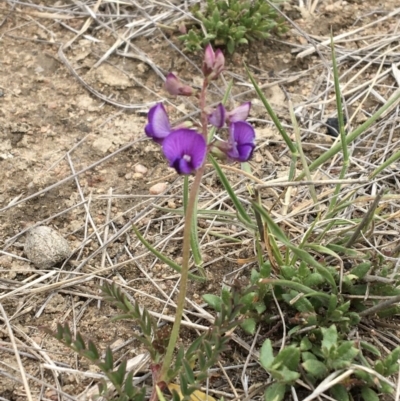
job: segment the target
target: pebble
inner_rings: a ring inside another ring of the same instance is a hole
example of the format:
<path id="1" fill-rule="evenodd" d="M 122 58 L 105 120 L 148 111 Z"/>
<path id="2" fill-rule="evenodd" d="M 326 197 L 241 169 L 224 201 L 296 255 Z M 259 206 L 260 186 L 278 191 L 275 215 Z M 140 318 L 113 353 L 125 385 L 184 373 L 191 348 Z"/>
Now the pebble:
<path id="1" fill-rule="evenodd" d="M 24 251 L 28 259 L 37 267 L 43 269 L 47 269 L 64 260 L 71 255 L 71 251 L 68 242 L 55 230 L 46 226 L 37 226 L 28 231 L 25 242 Z"/>
<path id="2" fill-rule="evenodd" d="M 95 139 L 92 145 L 97 151 L 104 154 L 108 152 L 112 145 L 112 141 L 107 138 L 100 138 L 102 137 Z"/>
<path id="3" fill-rule="evenodd" d="M 169 202 L 168 200 L 168 207 L 171 209 L 176 209 L 176 203 L 174 201 L 170 200 Z"/>
<path id="4" fill-rule="evenodd" d="M 145 174 L 149 171 L 148 170 L 144 165 L 138 164 L 137 164 L 134 169 L 136 173 Z"/>
<path id="5" fill-rule="evenodd" d="M 149 193 L 152 195 L 158 195 L 165 191 L 167 188 L 167 183 L 158 183 L 149 188 Z"/>
<path id="6" fill-rule="evenodd" d="M 8 255 L 4 255 L 0 256 L 0 270 L 3 269 L 10 269 L 12 265 L 12 257 Z"/>
<path id="7" fill-rule="evenodd" d="M 132 177 L 133 179 L 138 180 L 143 179 L 143 174 L 139 173 L 134 173 Z"/>

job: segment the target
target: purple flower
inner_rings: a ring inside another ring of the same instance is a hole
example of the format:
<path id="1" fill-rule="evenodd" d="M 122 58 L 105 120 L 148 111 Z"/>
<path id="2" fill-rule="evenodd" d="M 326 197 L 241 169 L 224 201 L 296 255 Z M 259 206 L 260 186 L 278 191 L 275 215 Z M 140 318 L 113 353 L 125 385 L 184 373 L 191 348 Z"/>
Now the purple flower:
<path id="1" fill-rule="evenodd" d="M 224 107 L 221 102 L 217 107 L 209 116 L 209 122 L 214 126 L 219 129 L 223 127 L 225 125 L 226 113 L 225 107 Z"/>
<path id="2" fill-rule="evenodd" d="M 255 132 L 253 127 L 248 123 L 244 121 L 238 121 L 230 123 L 229 130 L 230 135 L 229 142 L 230 148 L 226 153 L 229 158 L 236 161 L 243 162 L 248 161 L 251 157 L 253 153 L 255 146 Z"/>
<path id="3" fill-rule="evenodd" d="M 245 121 L 248 117 L 250 110 L 251 106 L 251 102 L 246 102 L 227 113 L 227 121 L 232 122 Z"/>
<path id="4" fill-rule="evenodd" d="M 147 136 L 151 137 L 154 141 L 161 144 L 165 138 L 169 135 L 171 131 L 171 127 L 168 116 L 164 107 L 163 103 L 158 103 L 149 110 L 148 117 L 148 123 L 145 128 L 145 132 Z"/>
<path id="5" fill-rule="evenodd" d="M 169 160 L 170 167 L 174 167 L 178 174 L 190 174 L 202 166 L 206 156 L 207 150 L 207 145 L 205 139 L 196 131 L 188 129 L 179 129 L 172 132 L 164 139 L 162 146 L 165 157 Z"/>
<path id="6" fill-rule="evenodd" d="M 178 96 L 178 95 L 185 96 L 190 96 L 194 93 L 193 88 L 188 85 L 183 84 L 175 74 L 171 73 L 169 73 L 166 78 L 165 84 L 165 88 L 171 95 Z"/>
<path id="7" fill-rule="evenodd" d="M 228 124 L 233 122 L 244 121 L 248 118 L 251 106 L 251 102 L 246 102 L 237 107 L 229 112 L 225 108 L 221 103 L 217 107 L 209 116 L 209 122 L 218 129 L 222 128 L 225 124 L 225 122 Z"/>
<path id="8" fill-rule="evenodd" d="M 221 50 L 219 49 L 215 52 L 210 44 L 206 46 L 203 62 L 202 69 L 204 76 L 210 80 L 218 78 L 219 74 L 224 70 L 225 60 L 224 56 Z"/>

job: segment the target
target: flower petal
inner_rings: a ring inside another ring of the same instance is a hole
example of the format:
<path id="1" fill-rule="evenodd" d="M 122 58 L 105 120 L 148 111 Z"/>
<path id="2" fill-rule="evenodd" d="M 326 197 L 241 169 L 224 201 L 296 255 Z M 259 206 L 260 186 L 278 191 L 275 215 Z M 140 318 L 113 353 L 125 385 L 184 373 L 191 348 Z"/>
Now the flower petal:
<path id="1" fill-rule="evenodd" d="M 229 122 L 245 121 L 248 117 L 250 110 L 251 106 L 251 102 L 246 102 L 227 113 L 227 118 Z"/>
<path id="2" fill-rule="evenodd" d="M 168 160 L 171 167 L 174 167 L 178 174 L 190 174 L 199 168 L 203 163 L 205 159 L 207 151 L 207 146 L 203 137 L 196 131 L 188 129 L 179 129 L 172 132 L 163 142 L 163 153 Z"/>
<path id="3" fill-rule="evenodd" d="M 209 120 L 210 124 L 211 124 L 217 128 L 221 128 L 224 126 L 225 122 L 226 111 L 224 106 L 223 106 L 221 102 L 217 107 L 209 116 Z"/>
<path id="4" fill-rule="evenodd" d="M 150 137 L 157 142 L 160 143 L 170 134 L 171 128 L 167 114 L 163 104 L 162 103 L 158 103 L 150 109 L 148 115 L 148 119 L 149 123 L 146 125 L 145 130 L 146 135 Z"/>
<path id="5" fill-rule="evenodd" d="M 230 138 L 229 142 L 231 147 L 227 154 L 231 159 L 242 162 L 249 160 L 251 157 L 255 147 L 255 132 L 253 127 L 248 123 L 244 121 L 240 121 L 231 123 L 229 128 L 230 134 Z"/>

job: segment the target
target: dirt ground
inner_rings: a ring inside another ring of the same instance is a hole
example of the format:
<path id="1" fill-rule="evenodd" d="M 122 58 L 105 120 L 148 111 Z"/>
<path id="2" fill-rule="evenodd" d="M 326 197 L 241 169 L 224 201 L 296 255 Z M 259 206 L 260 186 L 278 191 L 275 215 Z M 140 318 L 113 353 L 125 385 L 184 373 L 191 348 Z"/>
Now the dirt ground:
<path id="1" fill-rule="evenodd" d="M 192 103 L 167 96 L 163 89 L 163 82 L 149 63 L 139 57 L 129 58 L 114 54 L 97 67 L 92 67 L 116 41 L 109 31 L 94 28 L 85 33 L 102 41 L 94 42 L 67 29 L 57 19 L 34 14 L 35 9 L 17 4 L 13 9 L 10 2 L 0 3 L 0 245 L 0 301 L 4 310 L 0 316 L 0 398 L 10 400 L 26 400 L 26 396 L 5 321 L 10 321 L 25 371 L 29 375 L 33 399 L 85 399 L 77 397 L 95 384 L 95 379 L 78 374 L 75 370 L 96 373 L 96 368 L 67 350 L 43 331 L 43 327 L 55 328 L 58 322 L 67 322 L 104 349 L 109 345 L 118 349 L 117 357 L 132 358 L 142 352 L 129 333 L 136 328 L 128 322 L 111 323 L 109 319 L 117 311 L 99 298 L 99 284 L 110 279 L 125 287 L 134 299 L 155 312 L 173 316 L 174 308 L 166 303 L 177 282 L 177 273 L 149 255 L 131 259 L 146 253 L 128 226 L 133 221 L 146 232 L 146 239 L 157 244 L 183 222 L 179 214 L 165 219 L 160 207 L 175 209 L 181 207 L 182 179 L 167 167 L 158 146 L 144 139 L 147 110 L 152 103 L 167 98 L 167 108 L 177 121 L 196 110 Z M 243 63 L 249 65 L 258 82 L 265 86 L 265 93 L 283 122 L 291 124 L 286 105 L 288 96 L 295 105 L 312 98 L 324 62 L 317 53 L 300 59 L 293 50 L 306 45 L 309 37 L 316 39 L 329 37 L 330 29 L 336 35 L 365 26 L 399 7 L 398 1 L 340 1 L 320 0 L 313 15 L 293 3 L 285 5 L 284 9 L 295 24 L 280 40 L 275 38 L 243 48 L 227 58 L 227 68 L 239 82 L 248 84 Z M 240 95 L 244 87 L 239 85 L 237 101 L 253 100 L 251 119 L 257 127 L 260 145 L 251 164 L 260 179 L 271 173 L 286 172 L 290 159 L 277 132 L 265 124 L 266 114 L 254 92 Z M 24 232 L 35 223 L 53 227 L 68 241 L 73 252 L 71 258 L 55 270 L 38 269 L 28 261 L 23 251 Z M 193 283 L 189 291 L 193 305 L 201 305 L 203 293 L 219 293 L 221 284 L 239 267 L 237 260 L 253 257 L 252 244 L 245 242 L 227 252 L 208 244 L 205 236 L 204 255 L 208 280 L 205 284 Z M 177 71 L 183 80 L 196 85 L 201 54 L 189 55 L 190 63 L 171 47 L 167 49 L 162 34 L 155 32 L 153 36 L 132 38 L 132 44 L 138 49 L 143 49 L 161 72 Z M 308 157 L 313 158 L 333 142 L 319 122 L 335 112 L 331 104 L 311 125 L 314 130 L 304 136 Z M 182 232 L 178 230 L 164 252 L 179 263 Z M 397 29 L 398 19 L 390 18 L 363 33 L 368 36 Z M 75 38 L 63 53 L 79 77 L 104 97 L 95 96 L 68 69 L 59 52 L 60 46 Z M 221 184 L 210 174 L 204 182 L 210 192 L 221 191 Z M 72 18 L 64 22 L 79 31 L 87 18 Z M 164 184 L 160 196 L 152 195 L 150 189 L 156 184 Z M 224 378 L 214 377 L 214 388 L 224 388 Z M 53 363 L 70 371 L 56 373 L 48 366 Z M 236 345 L 230 362 L 240 358 L 241 348 Z M 212 96 L 215 102 L 223 91 L 215 86 Z M 118 238 L 109 243 L 105 251 L 99 247 L 114 235 Z M 191 337 L 192 330 L 184 328 L 182 338 Z M 176 45 L 180 45 L 174 32 L 168 39 Z M 342 67 L 342 72 L 352 64 L 350 58 Z M 231 174 L 234 182 L 240 182 L 240 175 Z M 372 112 L 377 105 L 372 101 L 367 104 Z M 370 67 L 371 77 L 380 65 Z M 239 227 L 230 227 L 228 233 L 237 232 Z M 208 224 L 200 219 L 200 227 L 205 229 Z M 198 318 L 198 323 L 203 325 L 206 320 Z M 300 121 L 306 131 L 307 121 Z M 50 7 L 53 2 L 40 2 Z M 117 108 L 112 102 L 125 105 Z M 359 123 L 364 117 L 358 113 Z"/>

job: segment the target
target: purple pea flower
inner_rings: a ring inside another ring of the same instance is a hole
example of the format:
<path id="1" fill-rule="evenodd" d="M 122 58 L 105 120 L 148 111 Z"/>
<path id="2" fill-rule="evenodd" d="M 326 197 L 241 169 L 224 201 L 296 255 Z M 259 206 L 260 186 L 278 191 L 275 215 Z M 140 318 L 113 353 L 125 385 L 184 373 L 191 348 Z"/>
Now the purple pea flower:
<path id="1" fill-rule="evenodd" d="M 164 139 L 162 146 L 164 155 L 168 160 L 171 167 L 175 168 L 178 174 L 190 174 L 202 166 L 206 156 L 207 150 L 207 145 L 205 140 L 202 135 L 195 131 L 190 129 L 179 129 L 172 132 Z"/>
<path id="2" fill-rule="evenodd" d="M 145 132 L 147 136 L 151 137 L 157 143 L 161 144 L 165 138 L 169 135 L 172 129 L 170 124 L 169 119 L 163 104 L 162 103 L 158 103 L 149 110 L 148 117 L 148 123 L 145 128 Z"/>
<path id="3" fill-rule="evenodd" d="M 231 110 L 229 113 L 221 103 L 217 107 L 209 116 L 209 122 L 214 126 L 219 129 L 225 125 L 225 121 L 228 124 L 233 122 L 244 121 L 248 118 L 251 106 L 251 102 L 246 102 Z"/>
<path id="4" fill-rule="evenodd" d="M 230 138 L 229 139 L 229 149 L 226 153 L 229 158 L 235 161 L 243 162 L 248 161 L 251 157 L 253 153 L 255 146 L 255 131 L 251 124 L 247 122 L 243 121 L 239 121 L 235 122 L 232 122 L 229 127 Z"/>
<path id="5" fill-rule="evenodd" d="M 171 95 L 178 96 L 178 95 L 185 96 L 190 96 L 194 93 L 193 88 L 188 85 L 183 84 L 180 80 L 175 74 L 171 73 L 169 73 L 166 78 L 165 84 L 165 88 Z"/>

